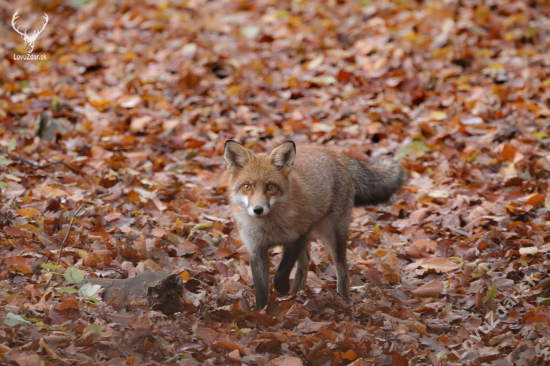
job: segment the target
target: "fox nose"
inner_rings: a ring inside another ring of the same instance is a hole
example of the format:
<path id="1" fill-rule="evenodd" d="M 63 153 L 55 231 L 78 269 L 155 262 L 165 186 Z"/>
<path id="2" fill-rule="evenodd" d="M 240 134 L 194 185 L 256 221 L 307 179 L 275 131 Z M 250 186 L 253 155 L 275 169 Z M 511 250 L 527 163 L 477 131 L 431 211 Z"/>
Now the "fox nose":
<path id="1" fill-rule="evenodd" d="M 253 211 L 256 215 L 260 215 L 262 214 L 264 210 L 263 207 L 258 205 L 254 207 Z"/>

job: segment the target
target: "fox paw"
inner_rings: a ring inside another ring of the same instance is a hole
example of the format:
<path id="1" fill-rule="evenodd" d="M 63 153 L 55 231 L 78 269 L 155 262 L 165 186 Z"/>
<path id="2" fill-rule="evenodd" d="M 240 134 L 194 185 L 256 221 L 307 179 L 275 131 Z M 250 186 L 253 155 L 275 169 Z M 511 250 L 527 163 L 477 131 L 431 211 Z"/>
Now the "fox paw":
<path id="1" fill-rule="evenodd" d="M 276 276 L 274 280 L 275 289 L 282 295 L 286 295 L 289 292 L 290 288 L 290 281 L 288 277 L 278 277 Z"/>

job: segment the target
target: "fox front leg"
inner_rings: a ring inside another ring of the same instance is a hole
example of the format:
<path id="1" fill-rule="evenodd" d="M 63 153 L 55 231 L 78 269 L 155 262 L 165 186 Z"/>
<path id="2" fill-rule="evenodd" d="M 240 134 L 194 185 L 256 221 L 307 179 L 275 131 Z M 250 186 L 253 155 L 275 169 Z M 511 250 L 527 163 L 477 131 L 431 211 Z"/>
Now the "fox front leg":
<path id="1" fill-rule="evenodd" d="M 284 246 L 283 251 L 283 256 L 275 274 L 274 282 L 276 290 L 281 294 L 284 295 L 290 290 L 290 281 L 289 279 L 292 269 L 304 250 L 307 252 L 308 234 L 306 234 L 301 236 L 295 241 Z M 295 281 L 301 281 L 301 279 L 296 278 Z M 299 274 L 297 274 L 298 278 Z"/>
<path id="2" fill-rule="evenodd" d="M 256 305 L 253 310 L 258 312 L 266 306 L 269 296 L 269 256 L 267 250 L 258 250 L 260 251 L 250 253 L 250 262 L 253 278 L 255 298 L 256 300 Z"/>

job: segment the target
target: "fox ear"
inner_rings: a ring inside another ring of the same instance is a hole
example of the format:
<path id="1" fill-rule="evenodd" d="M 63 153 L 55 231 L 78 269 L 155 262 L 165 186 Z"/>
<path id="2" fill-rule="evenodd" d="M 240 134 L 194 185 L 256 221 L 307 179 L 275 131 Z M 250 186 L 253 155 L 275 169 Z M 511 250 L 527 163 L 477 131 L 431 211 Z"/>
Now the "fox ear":
<path id="1" fill-rule="evenodd" d="M 227 140 L 225 143 L 224 156 L 227 166 L 228 170 L 231 172 L 244 168 L 244 167 L 252 157 L 252 153 L 247 149 L 243 146 L 237 142 L 233 140 Z"/>
<path id="2" fill-rule="evenodd" d="M 270 160 L 278 169 L 288 173 L 292 170 L 296 153 L 296 147 L 293 141 L 286 141 L 273 150 L 270 155 Z"/>

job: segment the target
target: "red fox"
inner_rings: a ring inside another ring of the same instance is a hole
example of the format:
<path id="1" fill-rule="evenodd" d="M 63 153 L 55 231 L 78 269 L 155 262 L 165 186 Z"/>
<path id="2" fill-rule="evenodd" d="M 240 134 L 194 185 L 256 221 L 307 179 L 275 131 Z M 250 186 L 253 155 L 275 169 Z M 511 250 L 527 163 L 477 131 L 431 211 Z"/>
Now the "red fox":
<path id="1" fill-rule="evenodd" d="M 233 140 L 226 140 L 224 156 L 230 174 L 228 188 L 232 212 L 237 223 L 241 239 L 249 251 L 249 259 L 252 271 L 256 303 L 254 310 L 261 310 L 267 304 L 269 293 L 269 249 L 276 246 L 283 246 L 283 255 L 274 278 L 275 289 L 281 294 L 286 294 L 290 288 L 290 273 L 296 262 L 297 268 L 291 290 L 296 293 L 303 287 L 306 281 L 310 259 L 307 246 L 311 235 L 319 237 L 333 258 L 336 267 L 338 293 L 345 298 L 349 297 L 349 277 L 346 259 L 346 247 L 353 206 L 374 205 L 387 202 L 405 181 L 406 176 L 403 170 L 395 161 L 389 160 L 368 164 L 323 147 L 311 146 L 296 147 L 293 141 L 285 142 L 277 147 L 269 154 L 256 154 Z"/>

